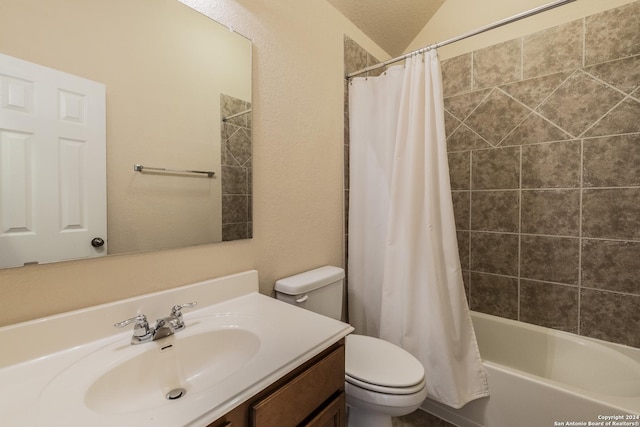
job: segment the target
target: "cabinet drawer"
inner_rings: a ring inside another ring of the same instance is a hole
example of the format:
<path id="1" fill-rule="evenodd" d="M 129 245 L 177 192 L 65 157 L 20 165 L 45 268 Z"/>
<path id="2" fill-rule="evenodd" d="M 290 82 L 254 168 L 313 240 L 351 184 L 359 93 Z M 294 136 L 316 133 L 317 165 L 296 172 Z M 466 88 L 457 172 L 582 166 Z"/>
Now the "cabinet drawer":
<path id="1" fill-rule="evenodd" d="M 344 390 L 329 403 L 325 407 L 321 412 L 312 419 L 305 423 L 304 427 L 341 427 L 345 426 L 346 420 L 346 400 Z"/>
<path id="2" fill-rule="evenodd" d="M 296 426 L 316 410 L 336 392 L 343 390 L 344 386 L 344 359 L 345 355 L 344 346 L 340 346 L 333 352 L 277 390 L 273 393 L 252 406 L 251 415 L 252 427 L 292 427 Z"/>

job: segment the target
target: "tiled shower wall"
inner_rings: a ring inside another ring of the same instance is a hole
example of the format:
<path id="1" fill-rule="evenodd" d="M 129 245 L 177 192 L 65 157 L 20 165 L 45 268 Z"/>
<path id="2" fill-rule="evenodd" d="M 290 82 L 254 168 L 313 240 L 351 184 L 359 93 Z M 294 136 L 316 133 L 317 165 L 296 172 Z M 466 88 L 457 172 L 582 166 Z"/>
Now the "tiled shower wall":
<path id="1" fill-rule="evenodd" d="M 449 164 L 459 247 L 470 308 L 483 312 L 620 343 L 640 348 L 640 1 L 619 8 L 443 61 L 443 72 Z"/>
<path id="2" fill-rule="evenodd" d="M 249 113 L 221 122 L 221 175 L 222 197 L 222 241 L 252 238 L 252 114 Z M 221 120 L 225 117 L 251 109 L 251 103 L 221 93 Z"/>
<path id="3" fill-rule="evenodd" d="M 442 62 L 449 162 L 459 248 L 468 300 L 472 309 L 483 312 L 620 343 L 640 347 L 640 165 L 640 1 L 622 7 L 450 59 Z M 345 37 L 345 72 L 354 71 L 379 62 L 351 40 Z M 345 97 L 345 222 L 348 217 L 349 167 L 348 107 Z M 345 246 L 348 240 L 348 229 L 345 223 Z"/>

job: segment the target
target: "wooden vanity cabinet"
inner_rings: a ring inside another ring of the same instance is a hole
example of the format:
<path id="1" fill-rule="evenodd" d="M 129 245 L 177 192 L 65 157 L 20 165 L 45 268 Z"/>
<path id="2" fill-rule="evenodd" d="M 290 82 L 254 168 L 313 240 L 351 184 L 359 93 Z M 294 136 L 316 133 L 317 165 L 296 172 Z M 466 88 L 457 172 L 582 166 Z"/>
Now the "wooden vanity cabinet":
<path id="1" fill-rule="evenodd" d="M 209 427 L 344 427 L 346 423 L 346 403 L 344 391 L 345 365 L 345 353 L 344 340 L 342 340 L 309 361 L 294 370 L 241 405 L 208 426 Z"/>

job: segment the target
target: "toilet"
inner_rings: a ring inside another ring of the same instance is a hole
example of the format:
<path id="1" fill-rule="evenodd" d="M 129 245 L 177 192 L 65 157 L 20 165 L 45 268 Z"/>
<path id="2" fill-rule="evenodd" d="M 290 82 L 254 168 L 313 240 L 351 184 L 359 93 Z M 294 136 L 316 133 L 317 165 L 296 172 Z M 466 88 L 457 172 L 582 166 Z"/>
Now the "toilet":
<path id="1" fill-rule="evenodd" d="M 425 373 L 422 364 L 412 355 L 398 346 L 380 339 L 361 335 L 352 334 L 346 337 L 345 386 L 348 414 L 348 427 L 392 427 L 392 417 L 405 415 L 414 411 L 421 405 L 427 396 Z M 278 280 L 275 285 L 276 296 L 279 300 L 340 320 L 341 316 L 345 274 L 342 268 L 326 266 Z"/>

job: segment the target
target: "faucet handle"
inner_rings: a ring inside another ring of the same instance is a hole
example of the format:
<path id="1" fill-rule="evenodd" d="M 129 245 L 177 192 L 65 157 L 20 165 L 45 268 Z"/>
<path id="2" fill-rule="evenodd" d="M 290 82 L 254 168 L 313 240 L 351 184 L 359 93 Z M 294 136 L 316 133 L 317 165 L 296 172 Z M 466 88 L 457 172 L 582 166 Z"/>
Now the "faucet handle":
<path id="1" fill-rule="evenodd" d="M 130 324 L 135 322 L 134 331 L 132 339 L 132 343 L 134 342 L 138 343 L 144 341 L 149 340 L 152 336 L 146 316 L 143 313 L 134 317 L 114 324 L 114 327 L 122 328 Z"/>
<path id="2" fill-rule="evenodd" d="M 181 310 L 184 308 L 192 308 L 197 305 L 197 302 L 189 302 L 191 303 L 186 303 L 172 306 L 171 315 L 177 317 L 183 316 L 182 315 Z"/>

